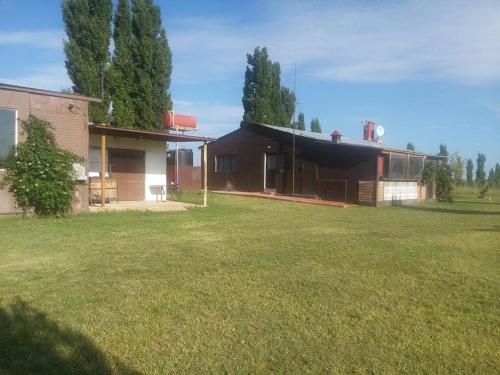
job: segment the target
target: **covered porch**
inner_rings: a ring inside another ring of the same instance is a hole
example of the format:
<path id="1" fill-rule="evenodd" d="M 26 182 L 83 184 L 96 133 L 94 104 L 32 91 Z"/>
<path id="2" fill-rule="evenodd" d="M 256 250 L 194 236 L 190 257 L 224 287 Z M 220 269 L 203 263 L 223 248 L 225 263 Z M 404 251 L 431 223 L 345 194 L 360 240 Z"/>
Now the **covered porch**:
<path id="1" fill-rule="evenodd" d="M 90 207 L 95 212 L 97 208 L 118 211 L 132 209 L 158 211 L 171 210 L 182 205 L 177 202 L 168 202 L 169 189 L 166 169 L 167 142 L 203 142 L 202 153 L 206 156 L 206 144 L 212 139 L 204 137 L 165 132 L 150 131 L 91 124 L 89 128 L 89 153 L 88 168 Z M 207 187 L 205 182 L 201 189 L 204 193 L 203 206 L 206 206 L 206 195 Z M 202 164 L 202 175 L 206 178 L 206 162 Z M 201 157 L 204 162 L 206 157 Z M 157 209 L 152 208 L 157 205 Z"/>

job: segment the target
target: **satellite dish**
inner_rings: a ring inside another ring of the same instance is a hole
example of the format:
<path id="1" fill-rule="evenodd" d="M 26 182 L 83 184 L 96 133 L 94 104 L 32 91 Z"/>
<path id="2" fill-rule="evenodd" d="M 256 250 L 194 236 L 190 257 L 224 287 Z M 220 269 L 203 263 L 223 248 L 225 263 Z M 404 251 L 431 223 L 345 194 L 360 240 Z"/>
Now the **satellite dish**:
<path id="1" fill-rule="evenodd" d="M 384 126 L 378 125 L 375 130 L 377 137 L 383 137 L 383 136 L 385 132 L 384 128 L 382 127 Z"/>

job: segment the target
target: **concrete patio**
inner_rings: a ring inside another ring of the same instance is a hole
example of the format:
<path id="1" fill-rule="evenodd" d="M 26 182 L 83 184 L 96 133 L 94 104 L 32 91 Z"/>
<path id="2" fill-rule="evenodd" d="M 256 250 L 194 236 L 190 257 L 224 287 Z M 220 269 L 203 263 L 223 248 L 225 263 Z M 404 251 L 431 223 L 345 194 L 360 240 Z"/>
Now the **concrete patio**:
<path id="1" fill-rule="evenodd" d="M 143 201 L 128 201 L 124 202 L 112 203 L 107 203 L 105 207 L 101 207 L 100 205 L 91 205 L 89 208 L 90 213 L 103 212 L 137 211 L 165 212 L 174 211 L 185 211 L 189 208 L 202 207 L 198 205 L 172 201 L 151 202 Z"/>

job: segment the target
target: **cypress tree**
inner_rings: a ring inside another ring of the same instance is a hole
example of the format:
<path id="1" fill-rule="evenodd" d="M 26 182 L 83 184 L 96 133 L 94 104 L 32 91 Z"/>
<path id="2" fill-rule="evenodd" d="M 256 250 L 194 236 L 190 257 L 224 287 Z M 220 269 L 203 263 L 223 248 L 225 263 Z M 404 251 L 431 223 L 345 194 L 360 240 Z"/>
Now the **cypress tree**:
<path id="1" fill-rule="evenodd" d="M 66 56 L 65 64 L 69 76 L 73 83 L 72 91 L 82 95 L 101 97 L 100 76 L 109 60 L 109 49 L 111 32 L 112 0 L 63 0 L 62 5 L 63 20 L 68 39 L 64 41 L 64 49 Z M 89 109 L 89 117 L 90 121 L 98 123 L 106 122 L 108 118 L 109 102 L 109 95 L 106 89 L 104 95 L 104 102 L 100 104 L 93 103 Z M 107 87 L 107 74 L 103 79 Z"/>
<path id="2" fill-rule="evenodd" d="M 114 17 L 114 28 L 113 32 L 114 46 L 114 55 L 112 61 L 110 89 L 113 109 L 112 114 L 112 121 L 114 125 L 129 128 L 134 127 L 135 123 L 135 114 L 132 96 L 134 81 L 135 68 L 132 59 L 133 36 L 132 33 L 132 20 L 129 0 L 119 0 Z"/>
<path id="3" fill-rule="evenodd" d="M 320 133 L 322 132 L 321 126 L 318 118 L 314 118 L 311 120 L 310 127 L 311 132 Z"/>
<path id="4" fill-rule="evenodd" d="M 466 165 L 466 180 L 469 185 L 472 185 L 473 181 L 473 163 L 472 159 L 468 159 Z"/>
<path id="5" fill-rule="evenodd" d="M 134 83 L 132 91 L 136 122 L 135 126 L 146 129 L 162 129 L 161 118 L 162 114 L 172 108 L 170 93 L 170 85 L 172 66 L 172 58 L 165 30 L 162 28 L 160 9 L 152 0 L 132 0 L 132 32 L 134 37 L 132 55 L 135 67 Z"/>

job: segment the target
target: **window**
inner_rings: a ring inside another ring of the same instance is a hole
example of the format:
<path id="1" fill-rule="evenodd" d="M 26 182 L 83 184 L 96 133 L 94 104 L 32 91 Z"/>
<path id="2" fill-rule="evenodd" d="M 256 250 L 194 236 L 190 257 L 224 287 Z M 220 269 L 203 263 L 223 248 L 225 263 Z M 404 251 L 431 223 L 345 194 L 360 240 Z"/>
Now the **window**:
<path id="1" fill-rule="evenodd" d="M 390 172 L 389 177 L 392 179 L 406 179 L 407 176 L 408 158 L 406 155 L 391 154 L 390 167 Z"/>
<path id="2" fill-rule="evenodd" d="M 216 155 L 215 160 L 215 171 L 216 173 L 227 172 L 235 172 L 237 167 L 236 156 L 234 155 Z"/>
<path id="3" fill-rule="evenodd" d="M 423 158 L 414 156 L 410 156 L 409 161 L 408 178 L 411 179 L 419 179 L 422 177 L 423 165 Z"/>
<path id="4" fill-rule="evenodd" d="M 16 126 L 17 112 L 16 110 L 0 108 L 0 169 L 4 167 L 5 161 L 9 155 L 12 149 L 16 145 L 17 139 L 17 131 Z"/>
<path id="5" fill-rule="evenodd" d="M 396 154 L 394 153 L 390 155 L 385 155 L 384 160 L 384 177 L 388 179 L 401 180 L 413 180 L 420 179 L 422 175 L 423 167 L 423 158 L 419 156 Z"/>

